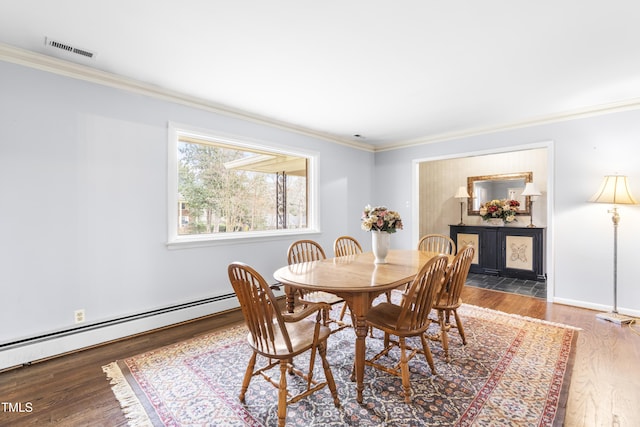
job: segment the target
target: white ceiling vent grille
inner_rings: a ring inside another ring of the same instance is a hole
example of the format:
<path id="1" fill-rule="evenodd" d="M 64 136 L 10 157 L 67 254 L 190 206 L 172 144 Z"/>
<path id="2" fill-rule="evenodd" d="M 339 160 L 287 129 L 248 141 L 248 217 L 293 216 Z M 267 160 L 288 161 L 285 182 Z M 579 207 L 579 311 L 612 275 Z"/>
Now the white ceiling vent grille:
<path id="1" fill-rule="evenodd" d="M 45 46 L 50 49 L 57 52 L 66 52 L 72 54 L 78 55 L 89 59 L 93 59 L 96 54 L 88 50 L 84 49 L 65 43 L 48 38 L 45 38 Z"/>

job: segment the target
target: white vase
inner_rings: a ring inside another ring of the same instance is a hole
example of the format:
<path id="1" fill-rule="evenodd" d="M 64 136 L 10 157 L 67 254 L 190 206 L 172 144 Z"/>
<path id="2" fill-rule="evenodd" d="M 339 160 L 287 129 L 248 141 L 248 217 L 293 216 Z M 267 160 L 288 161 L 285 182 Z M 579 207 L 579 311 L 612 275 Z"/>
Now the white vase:
<path id="1" fill-rule="evenodd" d="M 372 250 L 374 254 L 375 258 L 375 264 L 385 264 L 390 245 L 390 233 L 379 231 L 372 230 Z"/>

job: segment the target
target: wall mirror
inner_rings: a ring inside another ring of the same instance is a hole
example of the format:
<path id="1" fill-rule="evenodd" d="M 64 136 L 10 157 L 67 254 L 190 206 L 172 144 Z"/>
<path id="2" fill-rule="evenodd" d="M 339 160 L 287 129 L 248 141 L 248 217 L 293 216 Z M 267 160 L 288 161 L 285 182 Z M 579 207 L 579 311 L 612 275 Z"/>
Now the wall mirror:
<path id="1" fill-rule="evenodd" d="M 532 172 L 501 174 L 470 177 L 467 178 L 468 191 L 470 198 L 467 204 L 468 215 L 479 215 L 480 206 L 488 201 L 496 199 L 514 199 L 520 201 L 520 208 L 517 212 L 522 215 L 530 215 L 531 209 L 531 201 L 529 196 L 522 196 L 526 183 L 532 182 Z"/>

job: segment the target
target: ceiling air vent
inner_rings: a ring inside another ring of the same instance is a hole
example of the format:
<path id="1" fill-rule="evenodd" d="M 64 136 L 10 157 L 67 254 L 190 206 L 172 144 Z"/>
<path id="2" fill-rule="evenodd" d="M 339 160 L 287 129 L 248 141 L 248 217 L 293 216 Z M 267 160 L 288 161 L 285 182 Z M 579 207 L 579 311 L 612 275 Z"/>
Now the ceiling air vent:
<path id="1" fill-rule="evenodd" d="M 45 38 L 45 45 L 49 48 L 53 49 L 57 51 L 61 51 L 82 56 L 86 58 L 93 59 L 95 55 L 95 53 L 88 50 L 76 47 L 69 44 L 61 42 L 47 38 Z"/>

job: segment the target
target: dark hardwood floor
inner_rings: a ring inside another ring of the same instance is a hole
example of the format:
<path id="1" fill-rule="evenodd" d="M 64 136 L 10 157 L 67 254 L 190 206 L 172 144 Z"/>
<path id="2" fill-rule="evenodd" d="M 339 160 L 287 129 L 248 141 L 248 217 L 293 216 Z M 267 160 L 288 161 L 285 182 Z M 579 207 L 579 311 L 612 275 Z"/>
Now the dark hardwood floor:
<path id="1" fill-rule="evenodd" d="M 0 426 L 36 426 L 51 425 L 74 426 L 126 426 L 126 421 L 100 367 L 113 361 L 221 328 L 242 321 L 240 313 L 233 311 L 115 342 L 0 373 Z M 582 329 L 578 336 L 576 357 L 571 383 L 565 421 L 565 426 L 608 426 L 623 427 L 640 425 L 640 335 L 628 326 L 619 326 L 597 319 L 594 311 L 550 303 L 542 299 L 466 286 L 463 295 L 464 302 L 503 311 L 572 325 Z M 19 402 L 24 412 L 10 412 L 5 402 L 16 409 Z"/>

